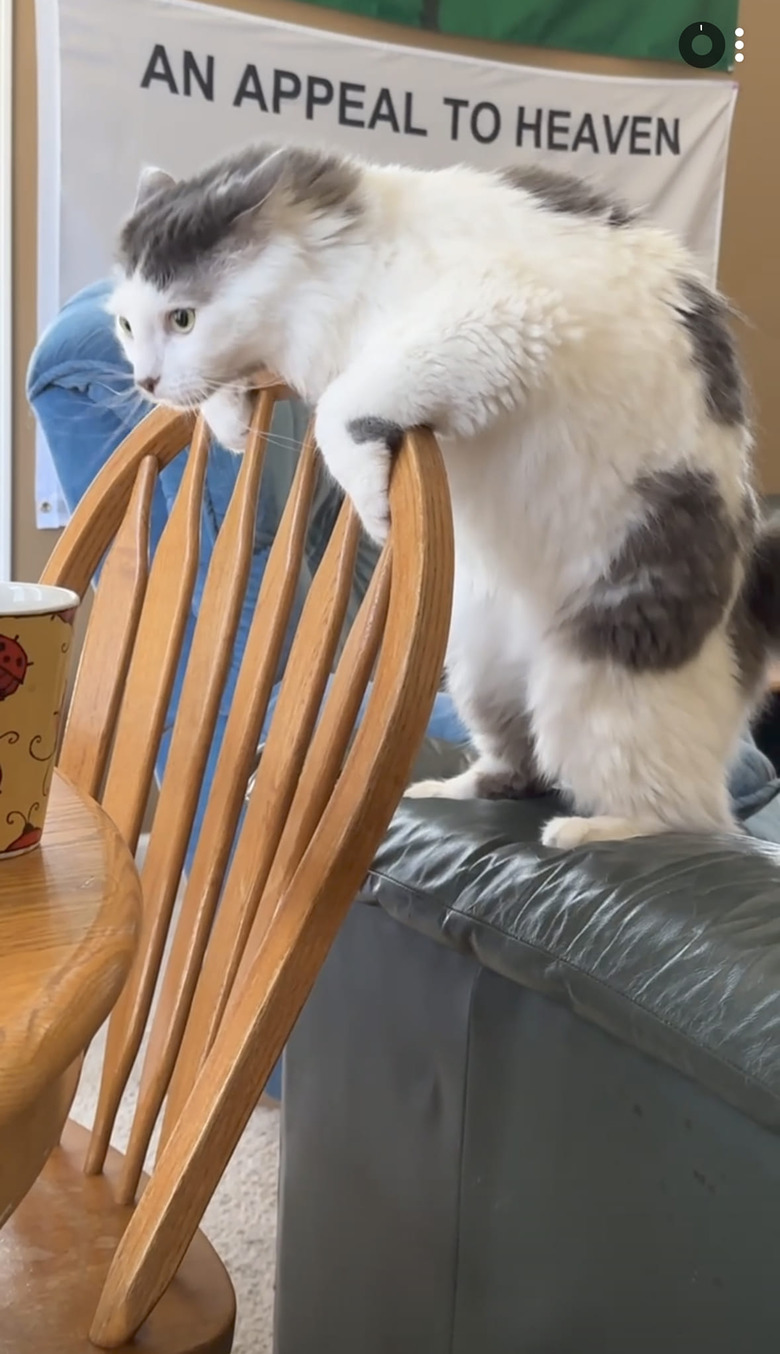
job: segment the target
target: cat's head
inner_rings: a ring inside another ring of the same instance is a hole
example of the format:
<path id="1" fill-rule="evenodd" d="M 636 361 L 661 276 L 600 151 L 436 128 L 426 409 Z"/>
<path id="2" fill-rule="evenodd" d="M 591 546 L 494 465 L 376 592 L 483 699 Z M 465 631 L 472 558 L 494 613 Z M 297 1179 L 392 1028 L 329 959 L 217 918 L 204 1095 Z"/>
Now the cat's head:
<path id="1" fill-rule="evenodd" d="M 118 279 L 107 308 L 115 316 L 118 338 L 132 366 L 137 387 L 155 402 L 188 408 L 198 406 L 219 384 L 247 377 L 273 361 L 273 335 L 298 280 L 309 272 L 314 254 L 327 248 L 352 228 L 361 215 L 360 170 L 340 157 L 300 148 L 251 147 L 222 160 L 192 178 L 177 180 L 159 168 L 142 173 L 133 212 L 120 231 Z"/>

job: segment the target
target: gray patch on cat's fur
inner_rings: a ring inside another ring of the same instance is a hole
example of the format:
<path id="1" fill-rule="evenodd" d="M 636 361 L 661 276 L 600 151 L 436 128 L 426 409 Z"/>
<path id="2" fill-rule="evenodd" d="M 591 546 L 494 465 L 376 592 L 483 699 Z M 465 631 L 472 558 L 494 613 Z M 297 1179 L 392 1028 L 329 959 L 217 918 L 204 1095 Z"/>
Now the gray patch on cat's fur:
<path id="1" fill-rule="evenodd" d="M 475 796 L 482 799 L 497 800 L 505 799 L 517 800 L 541 796 L 547 793 L 547 788 L 541 780 L 520 773 L 504 772 L 482 772 L 475 774 Z"/>
<path id="2" fill-rule="evenodd" d="M 512 768 L 506 775 L 513 777 L 515 784 L 537 787 L 528 793 L 543 793 L 542 779 L 538 770 L 533 733 L 529 716 L 522 708 L 523 692 L 516 692 L 516 703 L 508 703 L 487 689 L 476 687 L 462 702 L 459 711 L 462 720 L 475 736 L 480 753 L 496 759 Z"/>
<path id="3" fill-rule="evenodd" d="M 499 177 L 510 186 L 524 190 L 539 200 L 542 205 L 553 212 L 595 218 L 603 218 L 609 226 L 620 227 L 629 224 L 635 219 L 636 214 L 625 204 L 576 176 L 549 170 L 540 166 L 511 166 L 499 171 Z"/>
<path id="4" fill-rule="evenodd" d="M 365 416 L 351 420 L 347 426 L 347 431 L 356 443 L 361 444 L 368 442 L 384 442 L 390 451 L 394 453 L 398 451 L 403 441 L 404 431 L 402 427 L 393 421 L 373 416 Z"/>
<path id="5" fill-rule="evenodd" d="M 738 525 L 732 521 L 712 473 L 681 469 L 640 477 L 635 487 L 645 510 L 642 520 L 630 529 L 606 576 L 597 582 L 579 609 L 563 623 L 582 654 L 590 659 L 606 659 L 636 672 L 674 670 L 695 657 L 707 636 L 722 619 L 731 598 L 740 545 Z"/>
<path id="6" fill-rule="evenodd" d="M 729 308 L 723 299 L 709 290 L 697 280 L 685 279 L 680 283 L 686 300 L 675 308 L 691 340 L 693 357 L 704 379 L 708 412 L 715 421 L 726 426 L 736 426 L 745 423 L 745 389 L 734 340 L 728 325 Z"/>
<path id="7" fill-rule="evenodd" d="M 263 205 L 277 200 L 276 189 L 285 204 L 316 216 L 331 214 L 342 224 L 354 221 L 362 211 L 358 190 L 361 178 L 359 170 L 336 155 L 306 149 L 254 146 L 222 159 L 191 178 L 161 186 L 127 220 L 120 234 L 119 259 L 128 275 L 138 269 L 141 275 L 159 287 L 166 287 L 175 277 L 189 273 L 200 263 L 264 241 Z"/>

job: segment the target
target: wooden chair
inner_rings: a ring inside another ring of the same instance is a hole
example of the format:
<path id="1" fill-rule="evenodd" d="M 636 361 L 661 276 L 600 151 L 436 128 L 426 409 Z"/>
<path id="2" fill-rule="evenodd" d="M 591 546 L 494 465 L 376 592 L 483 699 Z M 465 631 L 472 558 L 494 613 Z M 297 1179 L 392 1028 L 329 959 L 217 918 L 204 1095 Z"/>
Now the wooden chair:
<path id="1" fill-rule="evenodd" d="M 346 501 L 304 605 L 240 834 L 234 839 L 291 612 L 318 463 L 311 434 L 306 438 L 281 524 L 266 568 L 167 962 L 162 959 L 250 566 L 261 469 L 275 400 L 288 393 L 276 386 L 260 393 L 234 493 L 212 555 L 142 873 L 144 912 L 139 953 L 110 1022 L 97 1112 L 90 1133 L 71 1123 L 38 1181 L 0 1235 L 0 1352 L 9 1354 L 83 1354 L 94 1345 L 149 1354 L 220 1354 L 231 1349 L 235 1304 L 229 1277 L 197 1226 L 297 1017 L 406 784 L 440 678 L 451 606 L 452 538 L 448 493 L 438 447 L 427 431 L 409 434 L 395 464 L 391 488 L 392 531 L 344 647 L 318 720 L 347 608 L 360 524 Z M 59 768 L 101 804 L 135 850 L 143 820 L 195 581 L 208 433 L 191 415 L 156 410 L 127 438 L 91 486 L 54 552 L 43 578 L 84 592 L 103 561 L 64 736 Z M 191 441 L 186 470 L 163 536 L 149 562 L 149 512 L 158 473 Z M 115 1117 L 148 1022 L 157 990 L 128 1151 L 122 1157 L 109 1146 Z M 154 1168 L 147 1182 L 141 1171 L 157 1120 L 163 1125 Z M 369 678 L 373 683 L 365 715 L 355 732 L 355 721 Z"/>

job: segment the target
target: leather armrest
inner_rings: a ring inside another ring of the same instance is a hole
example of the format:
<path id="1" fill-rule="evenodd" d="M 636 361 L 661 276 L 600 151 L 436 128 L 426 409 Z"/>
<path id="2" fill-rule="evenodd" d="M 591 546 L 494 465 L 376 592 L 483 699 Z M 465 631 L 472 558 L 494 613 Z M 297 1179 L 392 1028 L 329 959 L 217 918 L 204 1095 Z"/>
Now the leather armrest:
<path id="1" fill-rule="evenodd" d="M 676 834 L 626 842 L 593 844 L 567 853 L 541 847 L 540 827 L 560 806 L 550 797 L 524 801 L 403 800 L 360 895 L 422 934 L 466 953 L 507 979 L 545 993 L 622 1040 L 688 1074 L 763 1125 L 780 1130 L 780 847 L 745 835 L 713 837 Z M 464 762 L 464 752 L 429 740 L 420 754 L 415 777 L 453 774 Z"/>

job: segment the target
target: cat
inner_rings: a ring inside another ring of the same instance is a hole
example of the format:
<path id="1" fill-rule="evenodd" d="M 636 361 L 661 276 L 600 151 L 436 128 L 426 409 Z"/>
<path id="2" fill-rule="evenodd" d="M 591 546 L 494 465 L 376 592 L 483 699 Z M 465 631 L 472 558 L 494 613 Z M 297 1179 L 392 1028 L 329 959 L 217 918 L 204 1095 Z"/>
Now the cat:
<path id="1" fill-rule="evenodd" d="M 463 166 L 423 172 L 297 147 L 244 149 L 180 182 L 157 168 L 142 173 L 134 208 L 120 231 L 117 283 L 109 304 L 139 389 L 157 403 L 200 408 L 218 441 L 240 452 L 246 439 L 253 379 L 267 367 L 315 408 L 315 435 L 329 472 L 352 499 L 368 534 L 379 543 L 387 536 L 390 462 L 407 428 L 426 424 L 438 435 L 450 484 L 455 534 L 455 591 L 446 666 L 448 688 L 474 744 L 474 762 L 456 777 L 409 786 L 410 797 L 520 797 L 554 785 L 569 797 L 573 811 L 545 825 L 543 844 L 560 849 L 669 831 L 736 832 L 727 790 L 727 767 L 765 684 L 768 658 L 780 641 L 780 527 L 761 521 L 752 480 L 748 397 L 724 299 L 708 286 L 687 250 L 671 235 L 586 181 L 533 166 L 489 172 Z"/>

